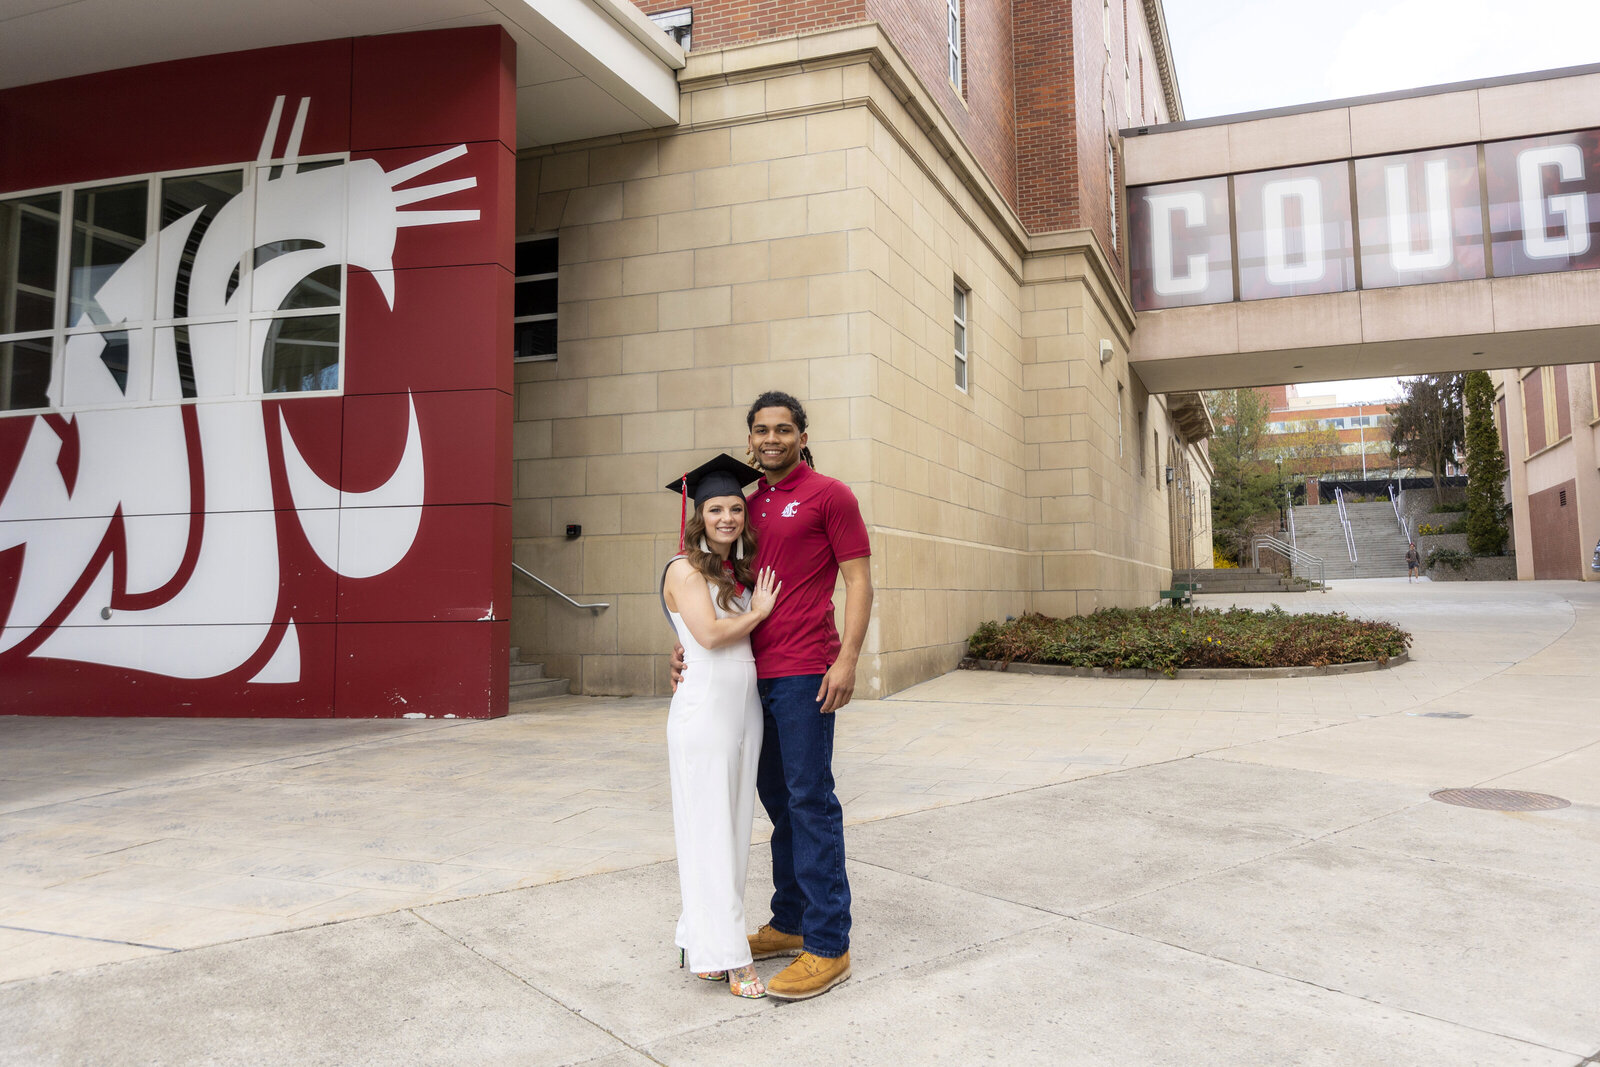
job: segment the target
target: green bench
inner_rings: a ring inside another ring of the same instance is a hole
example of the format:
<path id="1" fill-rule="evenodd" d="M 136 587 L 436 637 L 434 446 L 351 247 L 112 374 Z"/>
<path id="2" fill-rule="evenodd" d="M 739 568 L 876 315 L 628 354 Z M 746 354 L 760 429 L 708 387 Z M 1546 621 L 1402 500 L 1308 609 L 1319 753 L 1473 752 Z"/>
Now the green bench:
<path id="1" fill-rule="evenodd" d="M 1199 583 L 1174 583 L 1174 588 L 1161 591 L 1160 596 L 1163 601 L 1171 600 L 1174 609 L 1192 605 L 1193 592 L 1199 588 Z"/>

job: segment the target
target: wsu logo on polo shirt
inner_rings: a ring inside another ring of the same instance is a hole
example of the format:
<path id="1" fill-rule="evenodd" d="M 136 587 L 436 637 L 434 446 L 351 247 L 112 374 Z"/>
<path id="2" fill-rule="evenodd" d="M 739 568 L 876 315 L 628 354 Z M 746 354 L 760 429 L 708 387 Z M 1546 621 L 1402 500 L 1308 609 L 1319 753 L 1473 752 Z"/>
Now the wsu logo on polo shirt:
<path id="1" fill-rule="evenodd" d="M 781 514 L 784 518 L 794 517 L 797 513 L 799 501 L 792 501 L 786 505 Z"/>

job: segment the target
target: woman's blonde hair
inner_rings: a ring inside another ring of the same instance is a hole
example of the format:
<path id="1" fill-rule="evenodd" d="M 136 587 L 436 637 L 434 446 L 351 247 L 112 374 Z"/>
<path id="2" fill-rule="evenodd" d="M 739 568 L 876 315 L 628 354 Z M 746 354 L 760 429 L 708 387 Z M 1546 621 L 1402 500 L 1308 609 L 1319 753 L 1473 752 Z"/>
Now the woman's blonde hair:
<path id="1" fill-rule="evenodd" d="M 742 549 L 742 558 L 732 558 L 733 568 L 730 574 L 715 552 L 704 551 L 700 546 L 706 529 L 702 503 L 688 517 L 684 529 L 685 554 L 690 565 L 703 575 L 713 590 L 718 605 L 725 611 L 731 610 L 731 602 L 736 593 L 735 581 L 748 589 L 754 586 L 755 537 L 748 520 L 748 505 L 746 505 L 745 523 L 738 542 Z M 736 548 L 735 556 L 741 555 Z"/>

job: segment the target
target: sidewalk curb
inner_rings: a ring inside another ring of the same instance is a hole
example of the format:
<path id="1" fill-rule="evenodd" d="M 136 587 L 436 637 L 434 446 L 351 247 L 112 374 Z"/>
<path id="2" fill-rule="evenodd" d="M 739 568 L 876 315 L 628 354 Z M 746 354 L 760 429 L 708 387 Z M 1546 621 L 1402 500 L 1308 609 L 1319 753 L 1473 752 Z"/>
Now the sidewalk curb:
<path id="1" fill-rule="evenodd" d="M 1008 670 L 1020 673 L 1074 677 L 1151 679 L 1162 680 L 1223 680 L 1300 678 L 1356 674 L 1389 669 L 1410 661 L 1408 653 L 1402 652 L 1384 663 L 1366 661 L 1317 667 L 1306 666 L 1267 668 L 1219 668 L 1179 669 L 1174 676 L 1146 669 L 1131 669 L 1112 671 L 1102 668 L 1088 668 L 1014 661 L 1010 663 L 966 657 L 961 661 L 961 669 L 1004 671 Z"/>

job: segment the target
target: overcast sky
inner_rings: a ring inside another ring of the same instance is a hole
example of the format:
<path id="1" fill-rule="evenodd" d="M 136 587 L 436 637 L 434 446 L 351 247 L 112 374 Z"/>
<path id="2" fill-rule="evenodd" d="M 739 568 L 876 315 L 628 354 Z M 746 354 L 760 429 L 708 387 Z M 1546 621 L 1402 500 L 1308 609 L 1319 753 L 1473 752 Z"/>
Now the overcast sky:
<path id="1" fill-rule="evenodd" d="M 1186 117 L 1193 119 L 1584 64 L 1600 63 L 1600 0 L 1187 0 L 1163 0 Z M 1387 398 L 1397 392 L 1394 378 L 1302 385 L 1302 393 L 1337 392 L 1346 402 Z"/>

